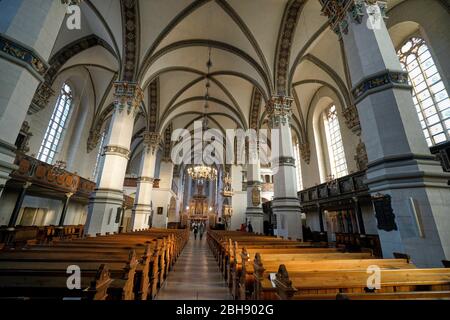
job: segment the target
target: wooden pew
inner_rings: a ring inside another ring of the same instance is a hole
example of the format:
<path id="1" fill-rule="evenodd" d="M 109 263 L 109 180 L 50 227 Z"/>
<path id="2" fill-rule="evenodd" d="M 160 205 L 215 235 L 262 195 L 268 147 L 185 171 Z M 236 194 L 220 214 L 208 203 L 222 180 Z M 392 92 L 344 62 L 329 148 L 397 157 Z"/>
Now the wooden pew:
<path id="1" fill-rule="evenodd" d="M 304 272 L 293 271 L 289 273 L 284 265 L 280 265 L 278 272 L 274 281 L 277 289 L 277 294 L 280 299 L 303 299 L 312 295 L 317 294 L 321 295 L 326 294 L 331 295 L 339 293 L 350 294 L 356 294 L 353 298 L 357 298 L 359 294 L 370 293 L 371 290 L 374 294 L 382 293 L 419 292 L 431 292 L 435 291 L 442 292 L 450 292 L 450 270 L 442 268 L 430 269 L 413 269 L 381 270 L 380 289 L 369 290 L 367 287 L 367 281 L 369 274 L 364 270 L 343 270 Z M 369 298 L 370 296 L 365 295 L 361 297 Z"/>
<path id="2" fill-rule="evenodd" d="M 10 289 L 6 296 L 14 296 L 14 288 L 17 288 L 16 293 L 23 291 L 26 297 L 26 293 L 34 288 L 43 288 L 44 292 L 48 290 L 51 292 L 55 291 L 67 293 L 67 281 L 70 275 L 67 271 L 69 267 L 74 265 L 80 268 L 82 281 L 95 278 L 101 265 L 108 265 L 108 276 L 115 281 L 108 283 L 107 290 L 108 299 L 113 300 L 133 300 L 134 296 L 133 290 L 134 282 L 134 276 L 137 263 L 135 255 L 130 255 L 129 260 L 125 263 L 120 262 L 100 263 L 97 261 L 83 261 L 79 260 L 62 262 L 51 260 L 46 261 L 43 259 L 37 260 L 29 259 L 9 261 L 0 261 L 0 274 L 1 276 L 0 287 Z M 105 276 L 98 278 L 101 280 L 105 280 Z"/>
<path id="3" fill-rule="evenodd" d="M 67 286 L 67 279 L 68 277 L 67 270 L 23 269 L 14 268 L 14 269 L 0 269 L 0 299 L 54 299 L 107 300 L 113 298 L 107 294 L 114 280 L 111 279 L 107 264 L 101 264 L 97 270 L 85 270 L 81 279 L 81 289 L 69 290 Z"/>
<path id="4" fill-rule="evenodd" d="M 405 259 L 340 259 L 338 260 L 315 260 L 293 261 L 284 261 L 283 263 L 288 270 L 299 271 L 325 271 L 342 270 L 346 271 L 357 270 L 367 270 L 369 266 L 375 265 L 381 269 L 412 269 L 417 268 Z M 260 254 L 256 254 L 253 264 L 252 286 L 254 287 L 253 295 L 249 295 L 256 300 L 270 300 L 276 298 L 276 289 L 270 278 L 271 274 L 275 274 L 278 272 L 280 263 L 279 261 L 263 261 Z"/>
<path id="5" fill-rule="evenodd" d="M 264 271 L 260 265 L 261 261 L 260 255 L 256 255 L 256 263 L 250 259 L 248 254 L 244 249 L 241 255 L 241 267 L 240 274 L 236 272 L 235 297 L 243 300 L 255 298 L 255 293 L 257 282 L 257 280 L 261 280 L 261 275 Z M 316 253 L 310 252 L 306 253 L 284 254 L 264 254 L 264 260 L 267 265 L 276 266 L 275 272 L 277 271 L 280 264 L 290 262 L 302 262 L 309 261 L 309 262 L 320 261 L 335 260 L 370 259 L 374 257 L 369 253 L 348 253 L 336 252 L 324 253 L 320 251 Z M 259 276 L 255 277 L 255 264 L 258 269 Z"/>

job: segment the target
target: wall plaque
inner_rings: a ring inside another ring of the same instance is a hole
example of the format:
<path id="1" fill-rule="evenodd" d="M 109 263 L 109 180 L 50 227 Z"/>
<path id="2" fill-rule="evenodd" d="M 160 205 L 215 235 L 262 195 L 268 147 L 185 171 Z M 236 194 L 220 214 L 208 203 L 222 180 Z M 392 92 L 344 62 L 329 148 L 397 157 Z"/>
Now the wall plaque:
<path id="1" fill-rule="evenodd" d="M 382 230 L 389 232 L 394 230 L 398 230 L 395 220 L 395 216 L 391 204 L 391 195 L 379 195 L 381 194 L 373 196 L 372 198 L 375 211 L 375 215 L 377 220 L 377 229 Z"/>

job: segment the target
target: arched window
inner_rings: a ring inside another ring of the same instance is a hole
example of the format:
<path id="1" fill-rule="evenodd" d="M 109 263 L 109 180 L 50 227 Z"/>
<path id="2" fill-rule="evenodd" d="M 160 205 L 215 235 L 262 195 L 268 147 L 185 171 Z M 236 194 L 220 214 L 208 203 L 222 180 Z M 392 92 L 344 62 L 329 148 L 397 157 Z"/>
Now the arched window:
<path id="1" fill-rule="evenodd" d="M 324 118 L 325 130 L 329 155 L 330 163 L 332 174 L 334 178 L 338 178 L 347 175 L 348 173 L 346 161 L 342 139 L 339 122 L 335 105 L 331 105 L 326 111 L 325 109 Z"/>
<path id="2" fill-rule="evenodd" d="M 62 88 L 52 115 L 39 151 L 38 156 L 39 160 L 47 163 L 52 164 L 59 147 L 63 133 L 65 129 L 72 105 L 73 101 L 72 89 L 69 85 L 65 83 Z"/>
<path id="3" fill-rule="evenodd" d="M 414 37 L 407 41 L 398 52 L 403 69 L 408 72 L 410 84 L 413 86 L 413 98 L 414 102 L 428 146 L 432 146 L 449 140 L 450 134 L 450 102 L 447 90 L 446 90 L 429 49 L 424 40 L 420 38 Z"/>

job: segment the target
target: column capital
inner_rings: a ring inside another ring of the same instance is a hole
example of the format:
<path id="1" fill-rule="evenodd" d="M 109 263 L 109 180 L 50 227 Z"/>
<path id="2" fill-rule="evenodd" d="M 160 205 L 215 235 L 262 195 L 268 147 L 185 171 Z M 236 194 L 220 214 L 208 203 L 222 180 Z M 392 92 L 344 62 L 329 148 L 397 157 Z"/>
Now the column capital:
<path id="1" fill-rule="evenodd" d="M 292 116 L 292 106 L 293 98 L 287 96 L 279 95 L 274 95 L 269 101 L 266 110 L 268 114 L 270 127 L 273 128 L 278 126 L 281 124 L 285 125 L 288 124 Z"/>
<path id="2" fill-rule="evenodd" d="M 129 115 L 133 111 L 136 115 L 144 97 L 143 91 L 137 83 L 119 81 L 114 83 L 114 87 L 115 89 L 114 93 L 115 103 L 116 108 L 121 112 L 126 108 Z"/>
<path id="3" fill-rule="evenodd" d="M 348 31 L 348 25 L 347 14 L 349 14 L 352 21 L 361 24 L 365 14 L 371 15 L 371 26 L 381 18 L 387 18 L 386 14 L 387 4 L 385 1 L 371 0 L 320 0 L 322 7 L 322 14 L 328 18 L 331 29 L 340 36 L 341 32 L 347 35 Z"/>
<path id="4" fill-rule="evenodd" d="M 143 142 L 147 153 L 151 151 L 153 155 L 154 154 L 155 154 L 156 149 L 161 139 L 161 134 L 156 132 L 153 132 L 145 131 L 142 136 L 143 138 Z"/>
<path id="5" fill-rule="evenodd" d="M 345 122 L 348 128 L 349 129 L 358 136 L 362 135 L 361 134 L 361 129 L 359 117 L 356 105 L 352 104 L 343 110 L 343 115 L 345 119 Z"/>

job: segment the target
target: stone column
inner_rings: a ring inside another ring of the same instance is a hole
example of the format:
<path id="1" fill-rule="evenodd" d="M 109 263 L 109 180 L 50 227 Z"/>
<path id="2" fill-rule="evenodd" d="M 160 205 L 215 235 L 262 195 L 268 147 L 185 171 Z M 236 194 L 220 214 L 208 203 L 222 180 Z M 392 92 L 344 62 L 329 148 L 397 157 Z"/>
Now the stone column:
<path id="1" fill-rule="evenodd" d="M 156 156 L 156 152 L 160 139 L 160 134 L 153 132 L 146 132 L 144 135 L 144 149 L 142 156 L 140 167 L 140 174 L 138 181 L 135 203 L 132 211 L 131 222 L 132 230 L 147 228 L 150 226 L 148 224 L 151 211 L 152 193 L 155 169 Z"/>
<path id="2" fill-rule="evenodd" d="M 385 206 L 377 211 L 378 227 L 384 258 L 392 257 L 394 252 L 408 253 L 415 264 L 422 267 L 441 266 L 441 260 L 450 258 L 450 217 L 448 209 L 450 205 L 449 187 L 447 183 L 450 176 L 444 173 L 440 165 L 431 154 L 427 146 L 413 102 L 407 74 L 402 69 L 383 19 L 385 3 L 365 0 L 350 0 L 339 3 L 322 1 L 325 5 L 322 12 L 330 18 L 331 27 L 342 37 L 347 57 L 351 80 L 353 97 L 357 107 L 362 133 L 368 156 L 367 183 L 372 195 L 385 200 Z"/>
<path id="3" fill-rule="evenodd" d="M 0 49 L 0 85 L 1 89 L 0 96 L 0 196 L 11 171 L 16 169 L 14 163 L 16 147 L 14 145 L 22 124 L 28 112 L 32 112 L 29 105 L 35 101 L 41 108 L 45 107 L 52 92 L 51 88 L 42 89 L 39 95 L 32 97 L 39 84 L 44 83 L 44 77 L 49 67 L 47 63 L 65 15 L 66 7 L 59 1 L 49 0 L 35 1 L 18 0 L 14 1 L 0 1 Z"/>
<path id="4" fill-rule="evenodd" d="M 294 99 L 284 96 L 273 96 L 267 107 L 269 122 L 272 133 L 272 167 L 274 175 L 274 187 L 273 212 L 277 217 L 277 228 L 278 236 L 288 237 L 294 239 L 303 239 L 302 230 L 300 204 L 297 195 L 297 188 L 296 171 L 294 154 L 290 124 L 292 114 L 291 105 Z"/>
<path id="5" fill-rule="evenodd" d="M 88 217 L 86 225 L 86 234 L 90 235 L 103 234 L 107 232 L 113 233 L 118 231 L 119 225 L 114 218 L 118 208 L 122 207 L 123 199 L 123 184 L 125 176 L 127 164 L 129 159 L 130 147 L 135 117 L 138 113 L 143 97 L 142 91 L 137 84 L 124 82 L 115 82 L 115 108 L 109 129 L 104 150 L 104 157 L 101 167 L 98 182 L 98 188 L 92 195 L 90 199 Z"/>
<path id="6" fill-rule="evenodd" d="M 262 181 L 261 183 L 260 163 L 259 159 L 256 159 L 255 163 L 249 163 L 247 166 L 247 203 L 246 214 L 247 222 L 251 222 L 254 232 L 262 234 L 264 233 L 264 227 L 263 219 L 264 217 L 262 208 L 261 193 L 261 189 Z"/>

